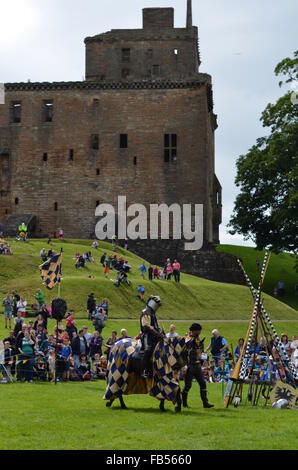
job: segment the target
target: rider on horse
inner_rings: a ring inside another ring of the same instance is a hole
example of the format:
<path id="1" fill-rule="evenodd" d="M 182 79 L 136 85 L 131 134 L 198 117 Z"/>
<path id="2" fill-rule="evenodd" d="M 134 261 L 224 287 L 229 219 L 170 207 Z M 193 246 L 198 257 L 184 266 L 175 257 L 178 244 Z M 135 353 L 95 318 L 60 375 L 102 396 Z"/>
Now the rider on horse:
<path id="1" fill-rule="evenodd" d="M 163 334 L 159 327 L 158 321 L 156 316 L 156 312 L 161 305 L 161 301 L 160 297 L 156 296 L 151 296 L 148 301 L 145 309 L 142 311 L 140 319 L 140 325 L 142 333 L 142 344 L 144 352 L 143 363 L 143 370 L 142 377 L 146 378 L 152 374 L 152 365 L 151 361 L 153 352 L 155 347 L 159 340 L 163 338 Z"/>

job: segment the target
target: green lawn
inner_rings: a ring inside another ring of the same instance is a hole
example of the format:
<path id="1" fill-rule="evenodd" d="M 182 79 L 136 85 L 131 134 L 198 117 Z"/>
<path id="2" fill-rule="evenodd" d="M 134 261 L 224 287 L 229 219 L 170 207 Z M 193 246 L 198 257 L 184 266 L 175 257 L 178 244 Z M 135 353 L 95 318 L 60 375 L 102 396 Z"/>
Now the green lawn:
<path id="1" fill-rule="evenodd" d="M 137 297 L 137 287 L 142 282 L 146 290 L 146 297 L 152 294 L 160 295 L 164 304 L 160 311 L 160 316 L 165 319 L 236 319 L 246 319 L 250 316 L 252 308 L 252 299 L 248 287 L 214 282 L 193 276 L 182 274 L 181 284 L 177 285 L 175 282 L 142 280 L 138 269 L 142 260 L 132 253 L 120 249 L 119 254 L 123 255 L 132 266 L 132 272 L 130 276 L 132 287 L 122 286 L 118 289 L 114 286 L 112 280 L 116 278 L 116 272 L 111 272 L 108 279 L 104 279 L 102 267 L 99 262 L 100 257 L 103 252 L 111 253 L 111 244 L 101 242 L 99 251 L 91 250 L 96 260 L 95 264 L 88 264 L 87 269 L 75 270 L 74 253 L 89 251 L 91 242 L 82 240 L 61 242 L 54 240 L 54 248 L 57 252 L 63 245 L 63 277 L 61 294 L 67 301 L 69 308 L 75 308 L 78 317 L 86 318 L 86 307 L 87 295 L 93 291 L 99 300 L 105 297 L 109 298 L 111 306 L 111 317 L 116 318 L 138 318 L 142 304 Z M 14 253 L 12 257 L 0 256 L 0 298 L 4 296 L 7 291 L 17 290 L 20 294 L 24 294 L 29 303 L 33 303 L 36 289 L 42 286 L 38 267 L 40 263 L 39 253 L 41 248 L 47 244 L 42 240 L 31 240 L 27 243 L 11 241 Z M 288 306 L 265 294 L 264 299 L 264 304 L 273 319 L 297 319 L 297 311 Z M 45 292 L 48 304 L 57 293 L 57 288 L 52 292 Z M 268 276 L 271 276 L 269 267 Z"/>
<path id="2" fill-rule="evenodd" d="M 298 274 L 294 268 L 295 262 L 295 257 L 288 253 L 281 253 L 277 255 L 273 253 L 272 254 L 268 270 L 263 287 L 264 292 L 272 296 L 279 280 L 284 281 L 286 293 L 282 300 L 289 305 L 298 310 L 298 296 L 296 296 L 294 290 L 295 286 L 298 282 Z M 257 286 L 258 282 L 258 275 L 256 263 L 258 256 L 262 262 L 264 255 L 264 251 L 259 251 L 253 248 L 240 246 L 228 245 L 217 245 L 217 251 L 232 254 L 242 259 L 246 271 L 254 285 Z"/>
<path id="3" fill-rule="evenodd" d="M 44 383 L 0 385 L 0 400 L 3 405 L 0 410 L 0 449 L 109 449 L 113 450 L 132 449 L 156 450 L 225 449 L 295 449 L 297 445 L 297 410 L 273 410 L 271 406 L 254 408 L 248 405 L 246 407 L 223 409 L 221 384 L 208 384 L 209 401 L 216 405 L 214 409 L 204 410 L 200 401 L 199 388 L 195 382 L 189 396 L 191 409 L 183 411 L 181 415 L 175 415 L 172 404 L 166 403 L 168 414 L 160 414 L 157 400 L 148 396 L 126 396 L 127 411 L 122 411 L 116 402 L 112 409 L 107 409 L 102 399 L 105 389 L 105 382 L 84 383 Z M 247 322 L 215 322 L 203 321 L 203 334 L 208 339 L 213 328 L 217 327 L 230 343 L 235 346 L 237 339 L 245 334 Z M 113 328 L 119 332 L 122 327 L 126 327 L 130 335 L 134 336 L 138 331 L 138 322 L 125 320 L 109 320 L 103 332 L 103 336 L 106 340 Z M 276 323 L 277 332 L 286 331 L 291 336 L 298 332 L 298 322 Z M 177 331 L 182 334 L 186 332 L 190 322 L 176 322 Z M 3 326 L 3 316 L 0 320 L 0 338 L 4 337 L 7 331 Z M 78 320 L 79 327 L 86 323 L 92 332 L 91 321 Z M 170 322 L 164 320 L 163 325 L 167 331 Z M 54 328 L 54 322 L 49 323 L 49 332 Z"/>
<path id="4" fill-rule="evenodd" d="M 224 410 L 221 384 L 208 384 L 209 401 L 215 404 L 215 409 L 207 410 L 202 409 L 198 385 L 194 384 L 190 394 L 191 409 L 183 411 L 180 415 L 175 414 L 170 403 L 166 405 L 168 411 L 165 415 L 159 412 L 157 400 L 148 396 L 130 396 L 126 398 L 127 411 L 120 410 L 116 403 L 112 409 L 107 409 L 102 399 L 105 388 L 105 382 L 86 383 L 44 383 L 0 385 L 0 398 L 2 405 L 0 411 L 0 448 L 9 450 L 16 449 L 127 449 L 167 450 L 214 449 L 295 449 L 297 445 L 297 412 L 293 410 L 273 410 L 270 406 L 255 408 L 249 406 Z M 176 330 L 184 335 L 193 319 L 202 322 L 204 335 L 209 340 L 212 329 L 216 327 L 230 344 L 236 345 L 238 338 L 245 335 L 252 308 L 252 300 L 247 287 L 216 283 L 192 276 L 183 275 L 181 285 L 159 281 L 154 283 L 144 282 L 147 294 L 156 293 L 162 296 L 163 306 L 158 312 L 161 324 L 167 332 L 172 319 L 176 319 Z M 75 271 L 73 256 L 76 251 L 87 251 L 91 243 L 86 241 L 64 241 L 62 296 L 66 298 L 68 306 L 76 309 L 78 327 L 87 324 L 91 333 L 93 329 L 91 322 L 86 320 L 85 306 L 88 292 L 94 291 L 98 300 L 106 296 L 110 299 L 110 318 L 103 332 L 104 340 L 108 338 L 112 330 L 126 327 L 129 335 L 134 336 L 139 332 L 138 319 L 143 303 L 137 299 L 136 292 L 140 279 L 137 269 L 141 263 L 141 259 L 126 251 L 125 256 L 133 266 L 132 287 L 116 289 L 110 280 L 104 279 L 99 259 L 103 250 L 111 252 L 111 245 L 102 243 L 99 251 L 92 250 L 96 260 L 96 265 L 89 265 L 87 270 Z M 40 249 L 45 245 L 45 241 L 31 241 L 27 244 L 12 242 L 15 255 L 11 257 L 0 257 L 0 298 L 4 297 L 6 291 L 16 289 L 32 302 L 36 290 L 41 284 L 38 267 Z M 274 323 L 279 333 L 286 331 L 290 337 L 298 332 L 297 311 L 265 294 L 264 302 L 271 317 L 285 321 Z M 0 314 L 0 340 L 9 333 L 4 328 L 4 317 Z M 48 303 L 58 292 L 46 293 Z M 49 332 L 53 331 L 54 321 L 49 321 Z M 55 241 L 54 246 L 57 251 L 61 244 Z"/>
<path id="5" fill-rule="evenodd" d="M 28 384 L 0 385 L 0 399 L 2 404 L 0 412 L 0 449 L 78 449 L 137 450 L 244 449 L 296 449 L 298 436 L 297 427 L 297 410 L 274 410 L 270 406 L 253 408 L 249 405 L 238 408 L 222 409 L 221 384 L 208 384 L 209 401 L 216 405 L 214 409 L 204 411 L 199 396 L 199 387 L 195 383 L 190 393 L 190 409 L 182 411 L 181 415 L 175 414 L 170 403 L 166 403 L 167 413 L 161 414 L 158 409 L 158 401 L 148 396 L 126 396 L 126 403 L 130 410 L 121 411 L 116 403 L 111 409 L 107 409 L 102 398 L 105 388 L 105 382 L 88 383 Z"/>

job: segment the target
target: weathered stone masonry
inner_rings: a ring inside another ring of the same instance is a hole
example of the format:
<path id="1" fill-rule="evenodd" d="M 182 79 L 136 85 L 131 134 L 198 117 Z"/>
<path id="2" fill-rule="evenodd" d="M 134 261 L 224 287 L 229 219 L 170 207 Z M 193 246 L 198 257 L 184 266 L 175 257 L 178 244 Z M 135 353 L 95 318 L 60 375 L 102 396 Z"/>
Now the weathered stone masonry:
<path id="1" fill-rule="evenodd" d="M 5 83 L 5 105 L 0 105 L 0 223 L 10 215 L 33 214 L 37 217 L 36 236 L 52 233 L 62 226 L 66 237 L 94 237 L 95 209 L 99 203 L 117 204 L 118 195 L 126 195 L 128 205 L 137 202 L 147 206 L 152 203 L 204 204 L 204 249 L 218 242 L 218 229 L 221 222 L 221 188 L 214 171 L 214 133 L 217 127 L 217 119 L 213 112 L 212 84 L 210 75 L 199 73 L 200 58 L 198 46 L 198 29 L 192 25 L 189 9 L 187 28 L 174 28 L 174 9 L 143 9 L 143 30 L 114 30 L 86 39 L 86 80 L 81 82 L 37 83 Z M 155 262 L 153 250 L 147 255 Z M 136 243 L 136 250 L 140 252 L 141 248 Z"/>

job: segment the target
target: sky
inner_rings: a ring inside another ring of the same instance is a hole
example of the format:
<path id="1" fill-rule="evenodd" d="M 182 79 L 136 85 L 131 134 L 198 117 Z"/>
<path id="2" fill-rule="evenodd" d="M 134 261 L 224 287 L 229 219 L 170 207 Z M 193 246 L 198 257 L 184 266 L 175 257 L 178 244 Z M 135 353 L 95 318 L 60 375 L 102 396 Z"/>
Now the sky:
<path id="1" fill-rule="evenodd" d="M 223 188 L 223 223 L 220 230 L 221 243 L 253 245 L 238 235 L 232 236 L 227 233 L 227 226 L 238 190 L 234 184 L 237 157 L 247 152 L 257 139 L 267 133 L 260 123 L 261 113 L 269 102 L 273 102 L 286 91 L 279 88 L 274 72 L 275 65 L 285 57 L 292 55 L 298 44 L 297 24 L 298 4 L 297 0 L 193 0 L 193 23 L 199 28 L 201 63 L 200 72 L 212 74 L 215 106 L 219 127 L 216 133 L 216 172 Z M 8 1 L 0 0 L 0 82 L 37 81 L 68 81 L 84 79 L 85 55 L 83 38 L 113 29 L 142 28 L 142 7 L 175 7 L 175 27 L 184 27 L 186 22 L 186 0 L 12 0 Z"/>

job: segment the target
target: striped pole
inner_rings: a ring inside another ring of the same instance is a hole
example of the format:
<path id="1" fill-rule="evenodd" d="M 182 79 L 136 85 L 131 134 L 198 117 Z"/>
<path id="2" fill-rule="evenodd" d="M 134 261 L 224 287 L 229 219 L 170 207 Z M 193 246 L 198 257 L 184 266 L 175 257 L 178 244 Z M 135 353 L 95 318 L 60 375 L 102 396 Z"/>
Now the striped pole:
<path id="1" fill-rule="evenodd" d="M 273 335 L 277 342 L 279 348 L 281 352 L 281 360 L 284 366 L 288 368 L 293 380 L 298 380 L 298 372 L 295 367 L 289 359 L 287 352 L 283 344 L 280 339 L 271 319 L 265 309 L 263 305 L 262 301 L 260 301 L 260 305 L 262 314 L 266 324 L 271 331 Z M 240 260 L 238 259 L 238 263 L 242 270 L 254 300 L 256 296 L 256 292 Z"/>
<path id="2" fill-rule="evenodd" d="M 259 284 L 255 299 L 253 314 L 251 321 L 247 342 L 246 346 L 245 353 L 242 364 L 240 369 L 239 378 L 240 380 L 244 380 L 246 375 L 249 353 L 251 346 L 254 331 L 257 317 L 258 310 L 260 305 L 261 294 L 261 290 L 270 258 L 270 254 L 268 250 L 266 250 L 265 253 Z M 243 349 L 244 351 L 244 346 Z"/>
<path id="3" fill-rule="evenodd" d="M 234 396 L 235 392 L 233 394 L 234 383 L 239 380 L 239 375 L 243 357 L 245 352 L 251 330 L 253 332 L 252 325 L 255 325 L 256 315 L 258 307 L 255 299 L 252 315 L 249 322 L 249 323 L 243 346 L 231 378 L 228 383 L 224 403 L 224 407 L 227 408 L 232 401 Z M 259 289 L 258 288 L 259 293 L 260 293 L 266 272 L 268 264 L 267 265 L 268 252 L 266 251 L 262 269 L 262 274 L 260 278 Z M 245 371 L 244 373 L 244 379 L 245 377 Z M 248 350 L 249 352 L 250 345 Z"/>

